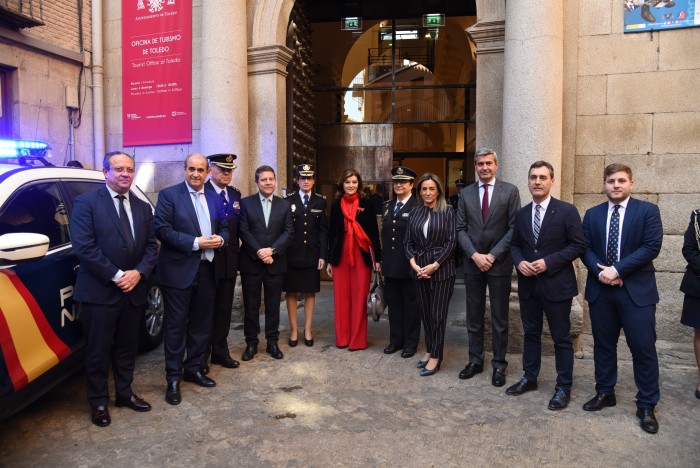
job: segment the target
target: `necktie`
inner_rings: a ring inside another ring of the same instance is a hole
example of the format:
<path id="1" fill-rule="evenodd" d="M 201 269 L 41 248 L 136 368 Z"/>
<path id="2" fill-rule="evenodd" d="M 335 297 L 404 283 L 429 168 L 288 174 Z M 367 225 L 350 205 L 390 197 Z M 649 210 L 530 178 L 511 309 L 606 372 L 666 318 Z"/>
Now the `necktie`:
<path id="1" fill-rule="evenodd" d="M 540 213 L 541 205 L 539 205 L 539 204 L 535 206 L 535 213 L 533 231 L 535 243 L 537 243 L 538 238 L 539 236 L 541 224 L 541 217 Z"/>
<path id="2" fill-rule="evenodd" d="M 265 222 L 266 227 L 268 227 L 270 214 L 270 200 L 266 198 L 265 198 L 263 202 L 263 210 Z"/>
<path id="3" fill-rule="evenodd" d="M 221 202 L 225 212 L 228 207 L 228 202 L 226 198 L 226 194 L 224 189 L 220 192 Z"/>
<path id="4" fill-rule="evenodd" d="M 488 197 L 489 199 L 488 189 L 489 185 L 487 184 L 483 184 L 484 192 L 482 202 L 482 219 L 484 223 L 485 223 L 488 216 L 488 208 L 489 202 Z"/>
<path id="5" fill-rule="evenodd" d="M 133 256 L 135 247 L 135 243 L 129 220 L 124 205 L 125 195 L 117 195 L 116 197 L 119 201 L 119 215 L 122 231 L 123 234 L 127 242 L 127 255 L 130 260 Z"/>
<path id="6" fill-rule="evenodd" d="M 309 198 L 307 194 L 304 194 L 303 200 L 304 204 L 304 208 L 306 212 L 306 209 L 307 211 L 308 205 Z"/>
<path id="7" fill-rule="evenodd" d="M 398 216 L 399 213 L 403 205 L 404 204 L 400 201 L 399 200 L 396 204 L 394 212 L 394 217 Z"/>
<path id="8" fill-rule="evenodd" d="M 207 238 L 211 237 L 211 224 L 207 217 L 206 213 L 202 204 L 201 197 L 204 194 L 197 192 L 192 192 L 195 196 L 195 203 L 197 215 L 201 233 L 203 237 Z M 213 259 L 214 254 L 212 249 L 204 249 L 203 254 L 203 258 L 211 262 Z"/>
<path id="9" fill-rule="evenodd" d="M 619 238 L 620 218 L 619 211 L 620 205 L 614 205 L 614 211 L 611 216 L 610 221 L 606 254 L 607 256 L 607 264 L 611 266 L 618 261 L 618 248 Z"/>

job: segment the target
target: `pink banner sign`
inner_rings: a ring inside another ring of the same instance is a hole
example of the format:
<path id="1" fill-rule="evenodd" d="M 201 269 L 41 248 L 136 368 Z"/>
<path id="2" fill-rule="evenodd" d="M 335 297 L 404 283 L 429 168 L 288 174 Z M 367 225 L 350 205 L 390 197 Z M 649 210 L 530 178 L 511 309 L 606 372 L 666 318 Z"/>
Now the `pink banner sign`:
<path id="1" fill-rule="evenodd" d="M 123 146 L 135 146 L 192 142 L 192 0 L 122 0 L 122 91 L 123 113 Z"/>

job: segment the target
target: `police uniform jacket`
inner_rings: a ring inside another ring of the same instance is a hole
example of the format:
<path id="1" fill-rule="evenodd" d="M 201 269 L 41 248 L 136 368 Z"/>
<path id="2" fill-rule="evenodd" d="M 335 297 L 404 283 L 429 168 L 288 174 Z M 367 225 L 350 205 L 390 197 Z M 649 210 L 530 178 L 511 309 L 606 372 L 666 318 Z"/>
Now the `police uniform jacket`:
<path id="1" fill-rule="evenodd" d="M 224 224 L 228 227 L 229 237 L 229 241 L 224 248 L 215 251 L 214 264 L 216 281 L 227 279 L 235 278 L 238 268 L 239 244 L 238 228 L 239 220 L 241 193 L 237 188 L 229 186 L 226 190 L 228 201 L 228 206 L 221 208 L 224 220 Z M 204 187 L 216 191 L 211 181 L 207 181 Z"/>
<path id="2" fill-rule="evenodd" d="M 303 201 L 298 190 L 285 198 L 291 205 L 292 220 L 294 234 L 287 249 L 287 260 L 288 266 L 296 268 L 304 268 L 317 267 L 319 258 L 326 260 L 328 247 L 328 222 L 326 214 L 326 200 L 322 195 L 315 193 L 310 194 L 307 208 L 305 210 Z"/>
<path id="3" fill-rule="evenodd" d="M 418 205 L 418 203 L 415 196 L 411 195 L 407 202 L 402 206 L 398 214 L 394 217 L 394 211 L 397 200 L 393 199 L 388 201 L 383 204 L 382 213 L 382 230 L 381 235 L 383 252 L 382 259 L 382 272 L 384 276 L 395 278 L 407 278 L 411 277 L 411 269 L 408 258 L 406 256 L 404 245 L 405 236 L 411 213 Z"/>

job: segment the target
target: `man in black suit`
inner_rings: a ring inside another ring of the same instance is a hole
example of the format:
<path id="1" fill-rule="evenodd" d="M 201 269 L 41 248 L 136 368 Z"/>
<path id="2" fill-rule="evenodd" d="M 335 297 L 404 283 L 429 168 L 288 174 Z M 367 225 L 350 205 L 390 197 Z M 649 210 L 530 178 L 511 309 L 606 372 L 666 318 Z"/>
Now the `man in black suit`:
<path id="1" fill-rule="evenodd" d="M 421 324 L 417 302 L 415 281 L 411 275 L 411 269 L 404 245 L 411 212 L 419 205 L 412 193 L 414 180 L 416 176 L 416 172 L 406 166 L 398 166 L 391 169 L 392 184 L 395 197 L 385 203 L 382 212 L 382 272 L 384 276 L 386 298 L 388 309 L 390 332 L 389 343 L 384 349 L 384 354 L 392 354 L 400 350 L 402 358 L 411 358 L 416 352 L 420 336 Z"/>
<path id="2" fill-rule="evenodd" d="M 86 365 L 88 401 L 92 409 L 92 422 L 100 427 L 110 425 L 108 378 L 109 366 L 111 357 L 116 396 L 115 405 L 128 407 L 136 411 L 149 411 L 151 406 L 132 392 L 133 377 L 140 325 L 147 301 L 148 287 L 147 280 L 156 265 L 157 249 L 151 206 L 129 191 L 134 177 L 135 162 L 131 156 L 118 151 L 109 153 L 103 159 L 103 171 L 106 181 L 105 187 L 76 198 L 71 218 L 71 233 L 73 248 L 80 262 L 75 289 L 75 300 L 81 303 L 81 314 L 86 336 Z"/>
<path id="3" fill-rule="evenodd" d="M 232 181 L 233 172 L 236 166 L 233 162 L 237 157 L 234 153 L 207 155 L 211 167 L 210 178 L 205 184 L 205 189 L 214 189 L 220 200 L 223 220 L 227 227 L 229 237 L 225 248 L 217 250 L 214 257 L 214 267 L 216 286 L 213 323 L 212 341 L 207 353 L 211 353 L 211 363 L 228 368 L 237 368 L 240 363 L 230 356 L 227 339 L 230 329 L 234 292 L 237 274 L 239 249 L 238 228 L 241 193 L 237 188 L 229 185 Z M 208 374 L 207 359 L 202 370 Z"/>
<path id="4" fill-rule="evenodd" d="M 518 292 L 524 335 L 523 365 L 524 377 L 505 391 L 509 395 L 520 395 L 536 388 L 541 362 L 541 336 L 543 325 L 543 312 L 546 316 L 555 349 L 555 362 L 557 373 L 555 392 L 548 405 L 549 410 L 563 410 L 568 404 L 572 382 L 574 352 L 570 332 L 570 315 L 572 300 L 578 293 L 576 277 L 572 262 L 584 253 L 585 247 L 580 217 L 575 206 L 549 196 L 554 183 L 554 171 L 552 165 L 545 161 L 537 161 L 529 168 L 528 185 L 533 201 L 518 211 L 515 220 L 511 248 L 514 264 L 518 273 Z"/>
<path id="5" fill-rule="evenodd" d="M 316 293 L 320 291 L 320 271 L 325 268 L 328 251 L 328 222 L 326 214 L 326 200 L 323 195 L 312 192 L 315 181 L 315 173 L 310 163 L 297 166 L 296 172 L 298 189 L 285 198 L 291 205 L 294 234 L 287 249 L 288 270 L 286 274 L 283 289 L 286 293 L 286 300 L 290 325 L 290 336 L 288 342 L 291 347 L 296 347 L 298 340 L 297 295 L 303 294 L 305 319 L 304 344 L 309 347 L 313 346 L 312 323 L 315 305 Z"/>
<path id="6" fill-rule="evenodd" d="M 459 375 L 459 379 L 469 379 L 483 371 L 484 354 L 484 323 L 486 288 L 489 289 L 491 308 L 493 354 L 492 365 L 493 369 L 492 384 L 498 387 L 505 385 L 506 356 L 508 341 L 508 317 L 511 276 L 513 267 L 510 246 L 515 215 L 520 206 L 518 189 L 513 185 L 496 179 L 498 160 L 494 149 L 482 148 L 475 153 L 475 167 L 480 180 L 462 189 L 458 203 L 457 216 L 457 227 L 458 241 L 463 255 L 467 309 L 467 327 L 469 339 L 469 362 Z"/>
<path id="7" fill-rule="evenodd" d="M 654 434 L 660 429 L 653 410 L 660 399 L 658 358 L 655 346 L 656 337 L 655 318 L 656 305 L 659 301 L 653 261 L 659 254 L 663 239 L 663 231 L 659 208 L 654 204 L 631 197 L 633 183 L 631 167 L 614 162 L 604 169 L 604 192 L 609 200 L 586 211 L 582 225 L 586 246 L 582 259 L 588 271 L 585 293 L 589 308 L 594 345 L 596 395 L 582 406 L 585 411 L 595 411 L 616 405 L 615 388 L 617 380 L 617 343 L 622 328 L 633 358 L 634 379 L 638 389 L 636 396 L 637 416 L 644 431 Z"/>
<path id="8" fill-rule="evenodd" d="M 208 161 L 203 155 L 196 153 L 186 157 L 184 164 L 185 182 L 166 188 L 159 193 L 154 220 L 156 235 L 161 242 L 157 273 L 158 281 L 163 291 L 165 300 L 164 349 L 167 386 L 165 400 L 174 406 L 181 402 L 180 385 L 181 379 L 204 387 L 212 387 L 217 384 L 202 372 L 211 338 L 214 302 L 216 291 L 213 262 L 216 249 L 223 248 L 228 239 L 228 232 L 222 218 L 220 199 L 213 190 L 203 188 L 206 178 L 210 171 Z"/>
<path id="9" fill-rule="evenodd" d="M 241 199 L 239 233 L 242 244 L 242 251 L 239 259 L 244 305 L 244 333 L 246 341 L 246 348 L 242 356 L 243 361 L 251 360 L 257 352 L 258 336 L 260 332 L 259 311 L 261 303 L 261 293 L 264 286 L 266 352 L 276 359 L 283 359 L 283 354 L 278 345 L 279 329 L 280 300 L 287 263 L 285 252 L 293 233 L 291 205 L 283 199 L 274 195 L 276 187 L 276 179 L 274 169 L 266 164 L 256 169 L 255 180 L 260 192 Z"/>

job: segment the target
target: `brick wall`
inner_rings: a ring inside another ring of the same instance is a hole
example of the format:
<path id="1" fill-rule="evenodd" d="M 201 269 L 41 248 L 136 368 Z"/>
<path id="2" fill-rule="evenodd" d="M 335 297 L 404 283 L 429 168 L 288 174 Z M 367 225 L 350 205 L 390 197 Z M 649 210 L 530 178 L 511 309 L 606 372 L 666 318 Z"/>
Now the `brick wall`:
<path id="1" fill-rule="evenodd" d="M 44 40 L 60 47 L 76 52 L 80 52 L 78 5 L 82 4 L 83 33 L 84 47 L 90 49 L 91 25 L 91 0 L 43 0 L 43 20 L 46 25 L 26 29 L 22 31 L 27 35 Z M 34 0 L 34 8 L 38 8 L 38 1 Z"/>

